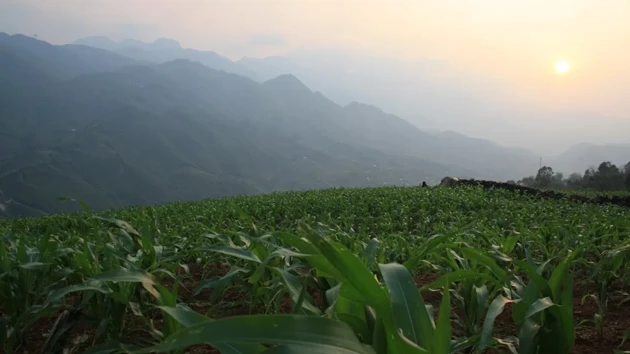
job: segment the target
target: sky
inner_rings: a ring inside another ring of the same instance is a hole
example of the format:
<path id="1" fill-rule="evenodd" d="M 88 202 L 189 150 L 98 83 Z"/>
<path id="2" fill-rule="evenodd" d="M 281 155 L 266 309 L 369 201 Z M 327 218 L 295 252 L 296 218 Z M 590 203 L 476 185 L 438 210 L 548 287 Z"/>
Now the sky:
<path id="1" fill-rule="evenodd" d="M 117 40 L 128 38 L 150 41 L 163 37 L 176 39 L 185 47 L 215 51 L 235 60 L 245 57 L 261 57 L 322 50 L 340 50 L 407 62 L 420 59 L 444 62 L 461 79 L 450 83 L 465 85 L 479 78 L 500 84 L 469 94 L 479 100 L 477 105 L 486 107 L 475 116 L 492 116 L 512 127 L 496 133 L 482 118 L 475 133 L 502 143 L 558 151 L 581 141 L 630 143 L 630 114 L 630 0 L 364 0 L 12 0 L 0 0 L 0 31 L 32 35 L 55 44 L 70 43 L 81 37 L 101 35 Z M 555 63 L 565 59 L 570 65 L 569 71 L 561 75 L 554 70 Z M 463 108 L 461 116 L 470 115 L 468 123 L 474 125 L 475 113 Z M 429 112 L 433 119 L 439 119 L 439 110 Z M 416 115 L 424 115 L 419 106 Z"/>

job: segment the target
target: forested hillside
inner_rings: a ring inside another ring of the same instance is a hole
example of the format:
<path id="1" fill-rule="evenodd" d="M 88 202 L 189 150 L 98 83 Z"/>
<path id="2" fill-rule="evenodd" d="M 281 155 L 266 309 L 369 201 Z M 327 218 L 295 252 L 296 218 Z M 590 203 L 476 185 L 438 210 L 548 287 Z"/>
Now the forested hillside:
<path id="1" fill-rule="evenodd" d="M 473 172 L 416 157 L 413 151 L 420 144 L 413 128 L 403 120 L 360 105 L 342 107 L 311 91 L 293 76 L 283 76 L 261 84 L 244 77 L 215 70 L 189 60 L 177 60 L 158 65 L 130 63 L 128 58 L 83 46 L 55 46 L 23 36 L 4 36 L 0 46 L 3 64 L 0 68 L 0 126 L 3 137 L 0 142 L 0 187 L 4 216 L 30 215 L 75 210 L 75 204 L 58 202 L 58 196 L 80 199 L 95 209 L 244 194 L 253 194 L 280 190 L 392 184 L 417 184 L 425 180 L 435 181 L 447 174 L 475 176 Z M 92 61 L 104 52 L 108 60 Z"/>

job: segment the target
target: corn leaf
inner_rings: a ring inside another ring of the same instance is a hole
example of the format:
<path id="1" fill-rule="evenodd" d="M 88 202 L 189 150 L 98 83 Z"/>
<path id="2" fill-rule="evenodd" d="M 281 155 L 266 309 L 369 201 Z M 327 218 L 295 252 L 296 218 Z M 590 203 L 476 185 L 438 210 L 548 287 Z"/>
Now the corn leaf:
<path id="1" fill-rule="evenodd" d="M 360 343 L 350 327 L 342 322 L 321 317 L 292 315 L 255 315 L 253 316 L 237 316 L 225 318 L 214 321 L 206 321 L 192 325 L 179 331 L 168 338 L 162 343 L 156 346 L 135 351 L 133 353 L 141 353 L 164 352 L 183 349 L 200 344 L 218 345 L 236 343 L 248 343 L 263 344 L 261 343 L 307 346 L 320 350 L 326 350 L 332 353 L 350 353 L 373 354 L 370 350 Z"/>
<path id="2" fill-rule="evenodd" d="M 555 305 L 552 300 L 548 297 L 547 297 L 536 300 L 534 303 L 533 302 L 530 306 L 526 314 L 525 315 L 524 319 L 527 319 L 541 312 L 542 311 Z"/>
<path id="3" fill-rule="evenodd" d="M 560 286 L 565 282 L 569 267 L 571 263 L 579 253 L 581 249 L 576 249 L 561 261 L 553 272 L 548 282 L 552 292 L 553 296 L 553 301 L 559 303 L 561 300 Z"/>
<path id="4" fill-rule="evenodd" d="M 379 268 L 386 286 L 389 291 L 393 307 L 394 320 L 396 324 L 407 338 L 421 347 L 429 350 L 435 330 L 426 310 L 425 304 L 412 277 L 405 267 L 396 263 L 380 264 Z"/>
<path id="5" fill-rule="evenodd" d="M 537 335 L 539 330 L 541 326 L 530 318 L 525 320 L 519 332 L 519 354 L 532 354 L 537 353 Z"/>
<path id="6" fill-rule="evenodd" d="M 514 302 L 508 299 L 501 295 L 498 295 L 489 306 L 484 322 L 481 335 L 480 342 L 478 347 L 478 351 L 482 352 L 490 342 L 492 335 L 494 327 L 494 322 L 498 316 L 502 313 L 504 309 L 506 304 Z"/>
<path id="7" fill-rule="evenodd" d="M 368 243 L 365 249 L 364 254 L 365 259 L 366 258 L 367 262 L 367 266 L 370 270 L 374 263 L 377 252 L 378 251 L 379 243 L 378 239 L 374 238 L 372 238 Z"/>
<path id="8" fill-rule="evenodd" d="M 113 292 L 109 289 L 94 286 L 86 285 L 72 285 L 67 287 L 57 290 L 49 294 L 47 301 L 50 302 L 56 302 L 60 300 L 67 295 L 74 292 L 93 291 L 99 292 L 105 294 Z"/>
<path id="9" fill-rule="evenodd" d="M 123 282 L 142 283 L 155 284 L 155 280 L 150 274 L 145 271 L 140 270 L 118 269 L 120 270 L 115 270 L 104 272 L 93 277 L 91 279 L 96 281 L 103 282 L 111 281 L 112 282 Z"/>
<path id="10" fill-rule="evenodd" d="M 213 320 L 196 312 L 188 307 L 180 304 L 175 307 L 159 306 L 159 308 L 173 318 L 186 327 L 189 327 L 209 321 Z M 220 350 L 222 354 L 260 353 L 264 352 L 266 348 L 263 345 L 254 343 L 218 343 L 214 346 Z"/>
<path id="11" fill-rule="evenodd" d="M 508 278 L 506 271 L 498 265 L 494 259 L 490 257 L 478 250 L 470 248 L 464 248 L 460 251 L 465 255 L 466 258 L 474 260 L 489 269 L 494 273 L 496 277 L 502 281 L 506 281 Z"/>
<path id="12" fill-rule="evenodd" d="M 284 269 L 273 267 L 274 271 L 278 273 L 281 277 L 294 303 L 298 304 L 302 293 L 305 291 L 305 287 L 303 287 L 298 278 L 289 272 Z M 305 298 L 301 303 L 301 307 L 303 308 L 312 314 L 316 315 L 320 315 L 321 311 L 311 302 L 312 298 L 308 294 L 308 302 Z"/>
<path id="13" fill-rule="evenodd" d="M 214 246 L 210 247 L 206 247 L 201 250 L 205 251 L 221 253 L 230 256 L 257 263 L 262 263 L 260 259 L 251 251 L 242 248 L 225 246 Z"/>
<path id="14" fill-rule="evenodd" d="M 443 293 L 442 301 L 440 307 L 435 334 L 433 338 L 433 345 L 431 353 L 434 354 L 450 354 L 451 333 L 450 312 L 451 314 L 450 295 L 448 287 L 445 287 Z"/>

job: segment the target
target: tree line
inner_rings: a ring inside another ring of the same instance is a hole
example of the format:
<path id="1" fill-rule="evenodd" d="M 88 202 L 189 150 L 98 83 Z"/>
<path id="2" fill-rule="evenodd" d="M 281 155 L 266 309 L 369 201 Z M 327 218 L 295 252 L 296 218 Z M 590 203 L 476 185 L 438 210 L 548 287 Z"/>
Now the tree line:
<path id="1" fill-rule="evenodd" d="M 624 167 L 619 167 L 609 162 L 602 162 L 597 169 L 593 168 L 587 169 L 583 174 L 577 173 L 573 173 L 565 178 L 562 172 L 554 172 L 552 167 L 548 166 L 544 166 L 540 168 L 535 176 L 529 176 L 517 181 L 508 181 L 508 183 L 517 184 L 529 187 L 545 189 L 587 189 L 603 191 L 630 191 L 630 161 Z"/>

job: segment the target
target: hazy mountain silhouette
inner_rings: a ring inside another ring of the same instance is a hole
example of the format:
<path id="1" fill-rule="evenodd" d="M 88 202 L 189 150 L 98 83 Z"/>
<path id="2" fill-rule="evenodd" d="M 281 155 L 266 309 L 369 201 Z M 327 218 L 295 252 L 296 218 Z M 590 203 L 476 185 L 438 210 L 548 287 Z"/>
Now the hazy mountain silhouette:
<path id="1" fill-rule="evenodd" d="M 134 40 L 115 42 L 105 37 L 91 37 L 77 42 L 126 54 L 137 59 L 159 62 L 169 59 L 186 58 L 203 63 L 209 67 L 243 75 L 262 82 L 286 75 L 292 75 L 320 91 L 340 105 L 349 105 L 358 101 L 374 103 L 389 110 L 402 113 L 418 129 L 433 133 L 415 137 L 414 147 L 407 147 L 416 156 L 465 167 L 490 178 L 503 180 L 517 178 L 537 169 L 541 155 L 522 149 L 505 147 L 484 139 L 471 138 L 463 134 L 452 135 L 454 129 L 478 131 L 482 127 L 493 126 L 493 130 L 506 132 L 515 130 L 505 122 L 489 119 L 479 98 L 474 96 L 474 92 L 482 92 L 491 84 L 468 78 L 464 87 L 460 85 L 462 78 L 449 74 L 452 68 L 440 61 L 423 60 L 408 62 L 351 55 L 345 52 L 314 52 L 301 55 L 279 56 L 263 58 L 244 58 L 235 63 L 211 51 L 211 57 L 218 61 L 205 61 L 189 54 L 197 51 L 182 49 L 178 42 L 161 38 L 150 44 Z M 129 53 L 146 47 L 157 48 L 168 53 L 166 57 L 159 59 Z M 545 154 L 545 160 L 560 161 Z M 386 144 L 401 145 L 394 139 Z M 564 167 L 573 167 L 565 162 Z M 509 114 L 514 117 L 516 111 Z M 414 135 L 419 133 L 413 129 Z"/>
<path id="2" fill-rule="evenodd" d="M 373 186 L 387 184 L 418 184 L 424 180 L 435 183 L 446 175 L 504 180 L 536 173 L 539 157 L 523 149 L 508 149 L 486 140 L 470 138 L 456 132 L 426 133 L 404 120 L 370 105 L 354 102 L 343 106 L 310 89 L 294 74 L 281 75 L 260 83 L 247 77 L 213 69 L 196 61 L 178 59 L 159 64 L 135 60 L 106 50 L 80 45 L 55 46 L 26 36 L 0 34 L 0 216 L 33 215 L 47 212 L 76 210 L 77 206 L 55 200 L 59 195 L 80 199 L 96 209 L 293 189 L 308 189 L 338 186 Z M 628 160 L 627 146 L 606 147 L 589 145 L 573 149 L 555 160 L 560 171 L 563 163 L 578 165 L 581 172 L 590 164 L 608 160 L 618 164 Z M 157 41 L 151 45 L 174 51 L 180 45 L 170 41 Z M 114 50 L 121 44 L 101 40 L 100 46 Z"/>
<path id="3" fill-rule="evenodd" d="M 2 213 L 7 216 L 76 210 L 76 206 L 55 200 L 59 196 L 78 198 L 96 209 L 233 195 L 261 193 L 277 190 L 393 184 L 419 184 L 422 180 L 436 181 L 446 174 L 475 175 L 472 171 L 425 160 L 395 148 L 384 151 L 365 139 L 360 122 L 388 122 L 380 128 L 382 135 L 393 139 L 403 133 L 391 129 L 409 130 L 409 124 L 398 118 L 381 114 L 363 115 L 352 107 L 341 107 L 317 93 L 312 92 L 293 76 L 285 76 L 260 84 L 245 77 L 214 70 L 189 60 L 177 60 L 158 65 L 131 64 L 110 72 L 111 62 L 82 63 L 103 51 L 84 47 L 79 55 L 72 46 L 53 46 L 34 40 L 32 52 L 55 50 L 56 55 L 94 72 L 75 75 L 70 70 L 62 77 L 48 73 L 58 65 L 34 54 L 30 55 L 12 44 L 0 46 L 0 53 L 12 60 L 0 67 L 0 77 L 11 77 L 17 68 L 28 80 L 20 87 L 0 81 L 0 133 L 0 182 Z"/>
<path id="4" fill-rule="evenodd" d="M 558 156 L 550 159 L 548 164 L 553 167 L 555 171 L 562 172 L 566 174 L 576 172 L 582 173 L 588 168 L 592 167 L 596 169 L 600 163 L 607 161 L 622 167 L 630 161 L 630 144 L 613 144 L 601 145 L 590 143 L 582 143 L 573 146 L 565 152 Z"/>
<path id="5" fill-rule="evenodd" d="M 266 80 L 282 74 L 294 74 L 308 86 L 323 93 L 337 103 L 345 105 L 354 101 L 370 103 L 406 119 L 421 129 L 440 130 L 451 130 L 484 136 L 489 126 L 493 126 L 493 131 L 508 133 L 514 129 L 503 119 L 498 118 L 497 113 L 488 109 L 508 96 L 511 88 L 500 82 L 472 76 L 460 71 L 444 62 L 433 60 L 404 60 L 374 57 L 366 53 L 340 50 L 332 51 L 319 50 L 262 58 L 244 58 L 238 61 L 255 72 L 260 80 Z M 489 105 L 489 98 L 495 104 Z"/>
<path id="6" fill-rule="evenodd" d="M 51 78 L 66 79 L 78 75 L 101 71 L 109 71 L 117 69 L 123 66 L 133 64 L 133 60 L 111 52 L 81 45 L 67 45 L 55 46 L 39 40 L 19 34 L 10 36 L 4 33 L 0 33 L 0 48 L 5 56 L 11 55 L 13 61 L 17 61 L 12 65 L 20 65 L 20 63 L 28 63 Z M 9 71 L 4 70 L 5 74 Z"/>
<path id="7" fill-rule="evenodd" d="M 170 61 L 178 59 L 187 59 L 193 61 L 199 62 L 213 69 L 255 78 L 256 74 L 246 67 L 214 52 L 184 48 L 175 40 L 164 38 L 160 38 L 151 43 L 130 39 L 116 42 L 106 37 L 90 37 L 76 40 L 74 44 L 79 44 L 108 50 L 142 62 L 164 63 Z"/>
<path id="8" fill-rule="evenodd" d="M 497 115 L 497 111 L 488 111 L 484 101 L 490 93 L 495 104 L 510 96 L 510 86 L 496 92 L 502 83 L 466 76 L 445 63 L 430 60 L 408 61 L 361 56 L 342 51 L 316 51 L 263 58 L 244 58 L 237 61 L 253 70 L 261 80 L 283 74 L 292 74 L 304 81 L 306 85 L 322 92 L 341 105 L 355 101 L 369 102 L 392 112 L 396 112 L 424 132 L 430 132 L 431 137 L 424 135 L 421 139 L 425 146 L 420 151 L 413 150 L 416 155 L 471 169 L 490 178 L 502 180 L 517 178 L 514 172 L 524 175 L 535 174 L 539 166 L 541 156 L 549 164 L 567 172 L 582 171 L 590 164 L 596 164 L 607 159 L 620 162 L 628 160 L 629 156 L 622 146 L 597 147 L 582 155 L 567 153 L 556 156 L 542 152 L 535 153 L 526 149 L 505 147 L 486 139 L 472 138 L 459 132 L 467 131 L 483 135 L 490 126 L 494 133 L 503 136 L 504 141 L 534 141 L 527 132 L 518 130 L 508 122 L 490 118 Z M 505 116 L 526 119 L 527 113 L 505 111 Z"/>

